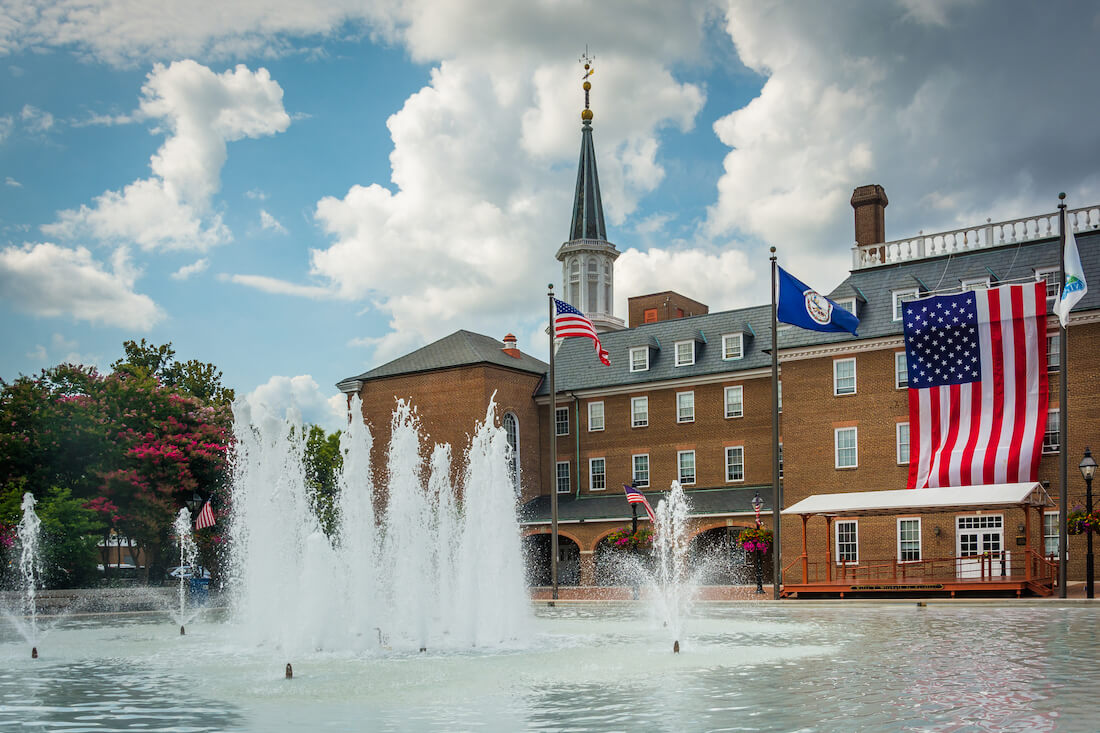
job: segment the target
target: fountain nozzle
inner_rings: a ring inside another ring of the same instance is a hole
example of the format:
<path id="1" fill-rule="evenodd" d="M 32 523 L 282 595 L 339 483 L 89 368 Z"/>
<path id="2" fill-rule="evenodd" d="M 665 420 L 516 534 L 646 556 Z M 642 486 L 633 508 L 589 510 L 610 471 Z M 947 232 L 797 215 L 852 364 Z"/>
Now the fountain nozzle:
<path id="1" fill-rule="evenodd" d="M 293 672 L 291 664 L 287 662 L 285 670 L 285 678 L 290 680 L 293 676 Z"/>
<path id="2" fill-rule="evenodd" d="M 185 635 L 185 629 L 184 625 L 181 625 L 180 628 L 180 634 L 181 636 Z"/>
<path id="3" fill-rule="evenodd" d="M 673 649 L 673 653 L 679 654 L 680 650 L 680 645 L 678 640 L 677 640 L 675 641 L 674 642 Z"/>
<path id="4" fill-rule="evenodd" d="M 37 659 L 38 657 L 38 652 L 37 647 L 32 647 L 31 656 L 32 659 Z"/>

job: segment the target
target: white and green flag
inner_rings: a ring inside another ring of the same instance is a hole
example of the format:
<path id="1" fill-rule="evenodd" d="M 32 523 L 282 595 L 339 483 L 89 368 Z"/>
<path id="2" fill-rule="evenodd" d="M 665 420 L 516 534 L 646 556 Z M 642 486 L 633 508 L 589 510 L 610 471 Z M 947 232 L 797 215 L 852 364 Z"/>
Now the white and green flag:
<path id="1" fill-rule="evenodd" d="M 1087 285 L 1076 242 L 1071 227 L 1067 227 L 1064 257 L 1064 264 L 1065 280 L 1057 303 L 1053 310 L 1059 317 L 1062 327 L 1066 327 L 1071 309 L 1087 292 Z"/>

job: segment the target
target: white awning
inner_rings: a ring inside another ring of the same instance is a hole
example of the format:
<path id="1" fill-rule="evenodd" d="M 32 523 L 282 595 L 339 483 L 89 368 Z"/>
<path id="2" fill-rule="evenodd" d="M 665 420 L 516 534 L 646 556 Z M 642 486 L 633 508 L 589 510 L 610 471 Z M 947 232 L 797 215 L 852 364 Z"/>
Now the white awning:
<path id="1" fill-rule="evenodd" d="M 787 515 L 885 515 L 897 513 L 930 513 L 994 509 L 1022 506 L 1055 506 L 1041 484 L 1037 482 L 1026 483 L 997 484 L 955 487 L 868 491 L 814 495 L 796 503 L 780 513 Z"/>

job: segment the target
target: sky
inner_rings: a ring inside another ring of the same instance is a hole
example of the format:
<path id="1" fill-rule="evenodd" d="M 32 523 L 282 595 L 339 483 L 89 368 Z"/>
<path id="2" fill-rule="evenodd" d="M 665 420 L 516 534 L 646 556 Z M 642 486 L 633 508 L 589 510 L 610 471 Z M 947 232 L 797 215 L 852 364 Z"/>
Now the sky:
<path id="1" fill-rule="evenodd" d="M 238 394 L 277 410 L 294 404 L 305 419 L 335 429 L 343 412 L 336 384 L 462 328 L 499 338 L 513 332 L 523 351 L 546 360 L 546 284 L 561 288 L 561 266 L 553 256 L 568 233 L 580 140 L 582 53 L 591 55 L 593 128 L 609 238 L 622 253 L 615 268 L 616 315 L 625 318 L 627 296 L 673 289 L 719 310 L 768 302 L 768 247 L 777 246 L 780 263 L 824 293 L 845 279 L 852 258 L 852 189 L 875 182 L 887 190 L 886 239 L 1053 211 L 1063 190 L 1070 208 L 1100 203 L 1099 7 L 1093 2 L 1032 3 L 1014 0 L 873 0 L 828 2 L 495 0 L 191 0 L 185 3 L 150 0 L 2 0 L 0 19 L 0 378 L 8 381 L 66 361 L 109 369 L 127 339 L 173 344 L 179 358 L 213 362 Z"/>

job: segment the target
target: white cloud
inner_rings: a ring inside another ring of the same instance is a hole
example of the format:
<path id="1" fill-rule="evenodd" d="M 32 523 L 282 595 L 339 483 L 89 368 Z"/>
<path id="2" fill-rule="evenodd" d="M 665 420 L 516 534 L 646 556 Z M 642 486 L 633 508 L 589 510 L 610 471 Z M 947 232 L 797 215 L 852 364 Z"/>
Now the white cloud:
<path id="1" fill-rule="evenodd" d="M 757 99 L 717 121 L 713 129 L 729 148 L 716 202 L 709 212 L 706 231 L 713 237 L 752 237 L 777 245 L 782 262 L 798 272 L 815 272 L 826 287 L 842 279 L 849 265 L 853 235 L 850 196 L 856 185 L 882 183 L 892 202 L 886 213 L 888 239 L 993 220 L 1053 210 L 1058 190 L 1066 190 L 1081 204 L 1100 198 L 1100 128 L 1085 122 L 1098 114 L 1096 97 L 1079 91 L 1093 86 L 1100 56 L 1090 24 L 1070 22 L 1067 18 L 1097 16 L 1090 4 L 1060 5 L 1058 10 L 1035 4 L 955 1 L 842 4 L 763 4 L 730 0 L 726 27 L 744 63 L 768 79 Z M 1004 39 L 1023 33 L 1030 42 L 1006 48 Z"/>
<path id="2" fill-rule="evenodd" d="M 14 127 L 14 121 L 11 115 L 4 116 L 0 116 L 0 143 L 4 142 L 11 133 Z"/>
<path id="3" fill-rule="evenodd" d="M 14 307 L 38 316 L 54 317 L 69 316 L 76 320 L 122 328 L 147 331 L 164 316 L 149 296 L 133 292 L 133 286 L 138 273 L 129 264 L 125 250 L 116 251 L 109 270 L 93 259 L 91 252 L 85 248 L 67 249 L 51 243 L 40 243 L 0 250 L 0 292 Z"/>
<path id="4" fill-rule="evenodd" d="M 253 189 L 246 191 L 245 196 L 250 199 L 263 201 L 267 198 L 267 194 L 263 190 Z"/>
<path id="5" fill-rule="evenodd" d="M 286 234 L 288 233 L 286 229 L 277 219 L 264 209 L 260 210 L 261 227 L 265 230 L 270 230 L 280 234 Z"/>
<path id="6" fill-rule="evenodd" d="M 18 188 L 22 187 L 21 183 L 10 176 L 6 176 L 4 182 L 6 186 Z"/>
<path id="7" fill-rule="evenodd" d="M 32 133 L 37 134 L 43 134 L 49 131 L 54 125 L 54 118 L 52 114 L 39 109 L 27 103 L 22 109 L 20 116 L 25 128 Z"/>
<path id="8" fill-rule="evenodd" d="M 220 279 L 225 280 L 256 289 L 266 293 L 304 297 L 312 299 L 329 299 L 337 297 L 333 290 L 324 287 L 318 286 L 296 284 L 266 276 L 237 274 L 235 275 L 221 275 Z"/>
<path id="9" fill-rule="evenodd" d="M 45 362 L 48 357 L 46 347 L 40 344 L 37 344 L 32 351 L 25 354 L 27 358 L 37 362 Z"/>
<path id="10" fill-rule="evenodd" d="M 254 419 L 261 420 L 265 417 L 282 418 L 288 409 L 297 411 L 305 422 L 316 424 L 331 432 L 342 428 L 346 423 L 346 399 L 342 394 L 322 391 L 312 375 L 299 375 L 294 377 L 274 376 L 245 396 Z"/>
<path id="11" fill-rule="evenodd" d="M 172 66 L 155 65 L 143 87 L 140 114 L 146 119 L 158 120 L 168 137 L 151 160 L 153 176 L 127 185 L 121 192 L 109 191 L 96 198 L 94 205 L 60 212 L 58 222 L 41 228 L 49 235 L 70 238 L 86 235 L 106 242 L 135 243 L 143 249 L 204 249 L 229 240 L 232 235 L 222 222 L 221 215 L 211 210 L 211 199 L 220 187 L 220 173 L 227 156 L 226 143 L 244 138 L 271 135 L 286 129 L 290 121 L 282 105 L 282 89 L 263 68 L 253 72 L 241 65 L 220 75 L 191 60 L 173 62 Z"/>
<path id="12" fill-rule="evenodd" d="M 674 251 L 659 249 L 651 249 L 644 252 L 630 248 L 617 259 L 615 274 L 617 284 L 629 284 L 629 290 L 616 286 L 616 314 L 627 314 L 627 297 L 672 289 L 705 304 L 713 311 L 758 304 L 745 289 L 753 281 L 759 272 L 750 266 L 746 254 L 734 249 L 726 249 L 720 252 L 710 252 L 700 249 Z"/>
<path id="13" fill-rule="evenodd" d="M 202 258 L 192 263 L 181 267 L 176 271 L 171 274 L 172 278 L 178 280 L 187 280 L 192 276 L 206 270 L 209 266 L 209 262 L 207 258 Z"/>

